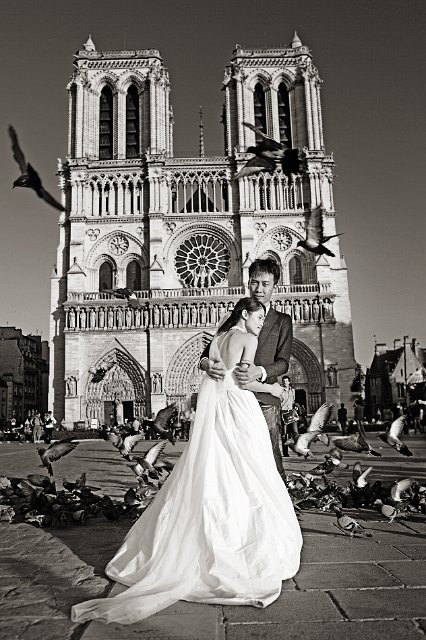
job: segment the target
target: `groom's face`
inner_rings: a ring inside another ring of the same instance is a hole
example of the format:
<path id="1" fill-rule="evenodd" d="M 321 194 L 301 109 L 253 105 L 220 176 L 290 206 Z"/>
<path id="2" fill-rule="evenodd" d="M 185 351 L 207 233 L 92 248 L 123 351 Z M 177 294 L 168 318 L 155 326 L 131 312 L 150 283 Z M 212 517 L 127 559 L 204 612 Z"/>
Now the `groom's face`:
<path id="1" fill-rule="evenodd" d="M 272 274 L 260 272 L 253 274 L 249 281 L 248 285 L 250 292 L 250 296 L 258 300 L 263 304 L 266 305 L 270 302 L 274 287 L 274 279 Z"/>

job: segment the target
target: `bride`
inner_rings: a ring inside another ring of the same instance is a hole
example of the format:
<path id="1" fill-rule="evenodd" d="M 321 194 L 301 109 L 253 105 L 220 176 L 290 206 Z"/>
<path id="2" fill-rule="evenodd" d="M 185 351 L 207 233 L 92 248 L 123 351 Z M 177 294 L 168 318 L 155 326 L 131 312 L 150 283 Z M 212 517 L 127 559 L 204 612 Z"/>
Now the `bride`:
<path id="1" fill-rule="evenodd" d="M 106 575 L 129 588 L 115 597 L 92 600 L 73 606 L 71 618 L 75 622 L 85 622 L 91 619 L 129 624 L 142 620 L 179 600 L 217 604 L 265 607 L 279 597 L 282 581 L 295 575 L 299 568 L 302 537 L 292 503 L 275 464 L 267 425 L 253 391 L 267 391 L 279 397 L 283 388 L 277 383 L 271 385 L 253 381 L 246 389 L 238 388 L 232 376 L 232 370 L 240 362 L 253 362 L 265 314 L 263 304 L 252 298 L 243 298 L 237 302 L 230 316 L 219 329 L 210 346 L 210 358 L 223 361 L 226 371 L 224 381 L 215 381 L 206 375 L 200 387 L 196 415 L 188 444 L 172 472 L 153 501 L 129 531 L 122 546 L 106 567 Z"/>

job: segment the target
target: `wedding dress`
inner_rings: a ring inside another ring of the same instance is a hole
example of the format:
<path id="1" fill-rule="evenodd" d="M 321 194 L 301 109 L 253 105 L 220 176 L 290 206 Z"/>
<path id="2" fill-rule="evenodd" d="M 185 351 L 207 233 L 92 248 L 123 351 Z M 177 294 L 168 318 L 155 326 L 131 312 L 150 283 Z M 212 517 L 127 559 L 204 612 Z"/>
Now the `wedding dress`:
<path id="1" fill-rule="evenodd" d="M 239 389 L 233 381 L 232 370 L 228 370 L 223 381 L 215 381 L 205 375 L 199 391 L 196 414 L 189 441 L 174 469 L 153 501 L 129 531 L 122 546 L 106 568 L 108 577 L 130 588 L 112 598 L 96 599 L 78 604 L 72 608 L 72 621 L 83 622 L 92 619 L 129 624 L 139 621 L 180 600 L 227 605 L 250 605 L 264 608 L 280 596 L 282 581 L 295 575 L 299 568 L 302 537 L 292 503 L 275 464 L 268 428 L 257 400 L 251 391 Z M 209 352 L 219 351 L 215 336 Z"/>

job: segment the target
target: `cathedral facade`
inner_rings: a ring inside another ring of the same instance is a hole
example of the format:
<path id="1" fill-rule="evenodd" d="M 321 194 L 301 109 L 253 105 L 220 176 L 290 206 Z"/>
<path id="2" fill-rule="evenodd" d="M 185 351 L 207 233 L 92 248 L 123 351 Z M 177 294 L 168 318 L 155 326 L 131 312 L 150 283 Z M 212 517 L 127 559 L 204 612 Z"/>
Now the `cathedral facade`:
<path id="1" fill-rule="evenodd" d="M 74 72 L 69 83 L 69 130 L 67 159 L 58 165 L 65 212 L 61 214 L 57 265 L 52 275 L 51 318 L 50 408 L 69 428 L 79 422 L 100 424 L 153 413 L 173 401 L 184 411 L 193 403 L 202 377 L 197 363 L 220 318 L 247 292 L 248 268 L 256 257 L 274 257 L 282 268 L 271 304 L 293 317 L 294 341 L 289 373 L 298 398 L 311 414 L 324 401 L 350 403 L 355 364 L 346 266 L 340 253 L 338 237 L 327 244 L 336 257 L 317 257 L 296 246 L 305 237 L 306 217 L 313 208 L 322 206 L 325 235 L 336 234 L 333 188 L 334 157 L 325 152 L 320 95 L 321 82 L 310 52 L 295 35 L 289 47 L 278 49 L 246 49 L 237 45 L 224 76 L 224 156 L 206 157 L 201 144 L 199 157 L 175 157 L 173 151 L 173 116 L 168 73 L 157 50 L 97 51 L 91 37 L 75 55 Z M 299 173 L 286 176 L 279 167 L 274 173 L 238 178 L 234 177 L 252 156 L 246 149 L 255 144 L 257 134 L 241 123 L 250 122 L 289 149 L 297 149 L 301 160 Z M 130 305 L 110 292 L 118 287 L 134 290 L 139 304 Z"/>

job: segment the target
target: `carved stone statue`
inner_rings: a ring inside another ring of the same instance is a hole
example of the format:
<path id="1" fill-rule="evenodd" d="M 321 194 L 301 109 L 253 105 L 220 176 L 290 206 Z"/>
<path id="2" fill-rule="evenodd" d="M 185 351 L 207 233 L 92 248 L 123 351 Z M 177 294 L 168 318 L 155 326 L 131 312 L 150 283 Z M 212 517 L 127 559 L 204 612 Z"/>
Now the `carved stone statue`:
<path id="1" fill-rule="evenodd" d="M 292 306 L 289 300 L 286 300 L 284 304 L 284 312 L 289 315 L 292 316 Z"/>
<path id="2" fill-rule="evenodd" d="M 328 386 L 332 387 L 336 387 L 337 385 L 337 371 L 336 366 L 333 365 L 329 366 L 326 373 L 327 377 Z"/>
<path id="3" fill-rule="evenodd" d="M 69 397 L 75 397 L 77 394 L 76 382 L 76 378 L 73 376 L 69 376 L 66 381 L 66 395 Z"/>
<path id="4" fill-rule="evenodd" d="M 140 328 L 141 324 L 141 312 L 139 308 L 135 309 L 135 326 L 136 328 Z"/>
<path id="5" fill-rule="evenodd" d="M 309 303 L 307 299 L 306 298 L 303 302 L 302 309 L 303 320 L 306 322 L 309 322 L 310 318 L 310 308 Z"/>
<path id="6" fill-rule="evenodd" d="M 207 309 L 205 303 L 202 303 L 200 309 L 200 323 L 203 325 L 205 325 L 207 321 Z"/>
<path id="7" fill-rule="evenodd" d="M 219 305 L 219 320 L 221 320 L 226 313 L 226 308 L 223 302 L 220 302 Z"/>
<path id="8" fill-rule="evenodd" d="M 102 329 L 104 328 L 105 324 L 105 312 L 103 308 L 100 308 L 99 313 L 99 328 Z"/>
<path id="9" fill-rule="evenodd" d="M 179 308 L 177 304 L 175 304 L 173 305 L 172 316 L 172 320 L 173 326 L 177 327 L 179 324 Z"/>
<path id="10" fill-rule="evenodd" d="M 154 319 L 153 322 L 154 326 L 158 327 L 160 324 L 160 310 L 158 305 L 154 305 L 154 309 L 153 314 Z"/>
<path id="11" fill-rule="evenodd" d="M 76 322 L 75 317 L 75 313 L 74 309 L 70 309 L 68 313 L 68 325 L 70 329 L 75 329 Z"/>
<path id="12" fill-rule="evenodd" d="M 97 320 L 96 313 L 94 308 L 91 308 L 89 314 L 89 326 L 91 329 L 95 329 L 97 324 Z"/>
<path id="13" fill-rule="evenodd" d="M 114 326 L 114 313 L 112 308 L 110 308 L 108 309 L 107 318 L 107 325 L 109 329 L 112 329 Z"/>
<path id="14" fill-rule="evenodd" d="M 143 310 L 143 325 L 144 327 L 148 327 L 149 325 L 149 309 L 148 305 L 146 305 Z"/>
<path id="15" fill-rule="evenodd" d="M 169 326 L 170 322 L 170 313 L 168 305 L 165 305 L 163 308 L 163 318 L 164 326 L 167 327 Z"/>
<path id="16" fill-rule="evenodd" d="M 192 326 L 196 326 L 197 325 L 198 315 L 198 310 L 196 305 L 192 303 L 191 308 L 191 322 Z"/>
<path id="17" fill-rule="evenodd" d="M 188 324 L 188 308 L 186 304 L 185 303 L 182 307 L 182 322 L 183 326 L 187 326 Z"/>
<path id="18" fill-rule="evenodd" d="M 210 303 L 210 323 L 214 325 L 216 325 L 217 321 L 217 311 L 215 303 L 211 302 L 213 303 Z"/>
<path id="19" fill-rule="evenodd" d="M 121 307 L 120 306 L 117 310 L 117 326 L 118 328 L 122 328 L 123 324 L 123 311 Z"/>
<path id="20" fill-rule="evenodd" d="M 81 309 L 80 312 L 79 316 L 80 320 L 80 327 L 83 331 L 86 327 L 86 313 L 85 309 Z"/>
<path id="21" fill-rule="evenodd" d="M 324 321 L 330 321 L 332 318 L 332 306 L 330 300 L 328 298 L 323 301 L 322 307 L 323 309 L 323 315 Z"/>
<path id="22" fill-rule="evenodd" d="M 297 299 L 293 305 L 294 319 L 296 322 L 300 322 L 301 318 L 301 306 L 299 301 Z"/>
<path id="23" fill-rule="evenodd" d="M 318 301 L 318 299 L 315 299 L 312 306 L 312 317 L 314 322 L 318 322 L 320 319 L 320 307 Z"/>
<path id="24" fill-rule="evenodd" d="M 130 327 L 129 328 L 132 326 L 132 311 L 130 307 L 129 306 L 126 310 L 125 315 L 125 321 L 126 327 Z"/>

